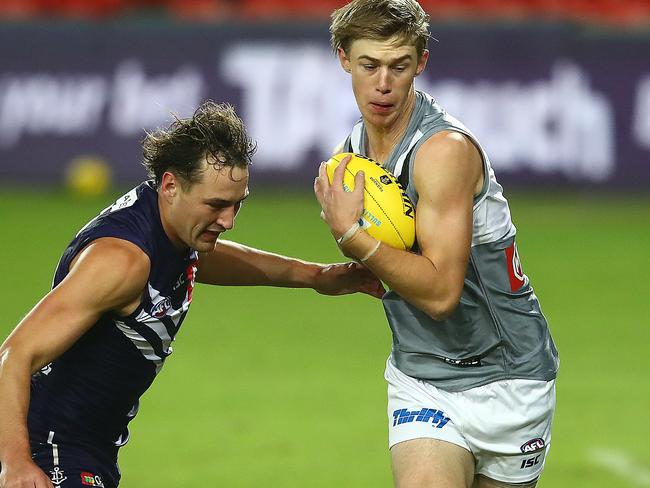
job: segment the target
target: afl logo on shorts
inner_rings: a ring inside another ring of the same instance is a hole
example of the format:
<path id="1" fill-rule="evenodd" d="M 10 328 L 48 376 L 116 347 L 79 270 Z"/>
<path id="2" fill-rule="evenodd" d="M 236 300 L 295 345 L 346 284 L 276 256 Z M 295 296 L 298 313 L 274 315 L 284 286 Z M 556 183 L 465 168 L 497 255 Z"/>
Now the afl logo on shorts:
<path id="1" fill-rule="evenodd" d="M 167 312 L 171 307 L 171 299 L 167 297 L 154 304 L 151 310 L 151 315 L 156 318 L 161 318 L 165 316 Z"/>
<path id="2" fill-rule="evenodd" d="M 529 453 L 541 450 L 545 447 L 545 441 L 541 438 L 536 438 L 529 441 L 522 445 L 520 449 L 522 453 Z"/>

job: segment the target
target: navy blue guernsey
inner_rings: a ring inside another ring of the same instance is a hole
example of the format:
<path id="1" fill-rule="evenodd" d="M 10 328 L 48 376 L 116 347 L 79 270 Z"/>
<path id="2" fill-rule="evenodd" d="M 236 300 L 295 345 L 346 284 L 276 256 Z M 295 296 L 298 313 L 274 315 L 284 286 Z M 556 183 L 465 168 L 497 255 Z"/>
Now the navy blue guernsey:
<path id="1" fill-rule="evenodd" d="M 172 351 L 171 344 L 191 304 L 198 254 L 192 249 L 180 251 L 174 247 L 163 230 L 158 207 L 157 193 L 151 182 L 144 182 L 119 199 L 80 230 L 64 252 L 55 273 L 53 289 L 66 277 L 71 262 L 80 251 L 94 240 L 105 237 L 117 238 L 132 242 L 144 251 L 150 259 L 150 273 L 139 307 L 127 317 L 107 312 L 67 351 L 32 377 L 28 424 L 31 443 L 44 443 L 53 431 L 57 443 L 79 444 L 100 452 L 113 452 L 128 440 L 127 423 L 137 414 L 139 398 L 148 388 Z"/>

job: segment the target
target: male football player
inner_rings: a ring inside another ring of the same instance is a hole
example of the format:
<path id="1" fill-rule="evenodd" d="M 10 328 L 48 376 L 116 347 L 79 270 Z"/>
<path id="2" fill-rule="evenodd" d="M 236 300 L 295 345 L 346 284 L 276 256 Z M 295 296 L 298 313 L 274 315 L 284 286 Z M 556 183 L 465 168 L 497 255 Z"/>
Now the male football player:
<path id="1" fill-rule="evenodd" d="M 338 165 L 331 186 L 322 164 L 314 185 L 324 218 L 345 255 L 360 261 L 391 288 L 382 300 L 393 337 L 392 351 L 387 362 L 389 443 L 395 484 L 401 488 L 430 487 L 442 488 L 535 486 L 542 470 L 551 439 L 558 355 L 538 301 L 522 268 L 515 243 L 516 230 L 508 206 L 485 151 L 470 130 L 443 109 L 430 95 L 414 89 L 414 80 L 427 65 L 428 17 L 416 0 L 354 0 L 333 13 L 330 28 L 332 46 L 344 70 L 351 75 L 352 89 L 362 117 L 336 152 L 355 152 L 376 160 L 397 177 L 416 206 L 416 247 L 410 252 L 394 249 L 375 240 L 358 223 L 363 207 L 363 178 L 357 174 L 355 192 L 347 193 L 341 187 L 346 164 Z M 495 121 L 506 114 L 493 113 Z"/>
<path id="2" fill-rule="evenodd" d="M 379 297 L 384 290 L 370 272 L 354 263 L 327 266 L 276 255 L 218 239 L 222 233 L 233 228 L 235 217 L 248 193 L 248 168 L 254 149 L 242 123 L 230 106 L 206 102 L 189 118 L 176 120 L 169 128 L 149 134 L 144 141 L 144 162 L 152 179 L 132 189 L 79 231 L 63 254 L 57 267 L 51 292 L 35 306 L 0 347 L 0 487 L 69 488 L 88 486 L 117 487 L 120 477 L 117 462 L 118 449 L 128 441 L 127 424 L 138 412 L 138 399 L 150 385 L 172 351 L 171 344 L 191 304 L 195 281 L 208 284 L 259 285 L 312 288 L 321 293 L 333 295 L 360 291 Z"/>

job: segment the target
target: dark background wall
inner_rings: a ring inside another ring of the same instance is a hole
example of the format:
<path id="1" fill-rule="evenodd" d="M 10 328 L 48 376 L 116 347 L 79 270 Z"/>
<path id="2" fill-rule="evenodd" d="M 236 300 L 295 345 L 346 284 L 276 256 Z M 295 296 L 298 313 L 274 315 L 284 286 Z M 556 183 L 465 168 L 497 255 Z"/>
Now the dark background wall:
<path id="1" fill-rule="evenodd" d="M 259 145 L 253 172 L 256 182 L 304 184 L 313 177 L 318 162 L 326 157 L 359 116 L 346 76 L 329 50 L 327 23 L 323 17 L 283 18 L 236 17 L 208 22 L 182 22 L 165 16 L 121 17 L 98 20 L 59 18 L 55 20 L 37 17 L 0 22 L 0 182 L 62 181 L 68 162 L 77 157 L 100 157 L 111 166 L 116 182 L 131 183 L 143 178 L 139 144 L 146 130 L 170 123 L 172 113 L 186 117 L 205 98 L 232 103 L 244 119 Z M 465 122 L 486 147 L 500 179 L 514 184 L 582 186 L 592 188 L 650 188 L 650 30 L 557 19 L 498 18 L 483 23 L 474 18 L 432 19 L 431 57 L 426 73 L 417 79 L 417 86 L 431 93 L 447 110 Z"/>

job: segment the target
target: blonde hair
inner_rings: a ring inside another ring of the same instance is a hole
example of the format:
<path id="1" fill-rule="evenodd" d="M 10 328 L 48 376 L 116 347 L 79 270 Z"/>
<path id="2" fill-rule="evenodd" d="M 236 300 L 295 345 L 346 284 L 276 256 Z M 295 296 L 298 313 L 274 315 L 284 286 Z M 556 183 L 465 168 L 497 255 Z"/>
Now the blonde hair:
<path id="1" fill-rule="evenodd" d="M 340 47 L 348 54 L 352 42 L 359 39 L 380 40 L 386 40 L 396 36 L 398 40 L 407 43 L 412 43 L 415 47 L 419 59 L 427 47 L 429 36 L 429 17 L 416 0 L 354 0 L 333 12 L 331 16 L 330 32 L 332 49 L 336 53 Z"/>

